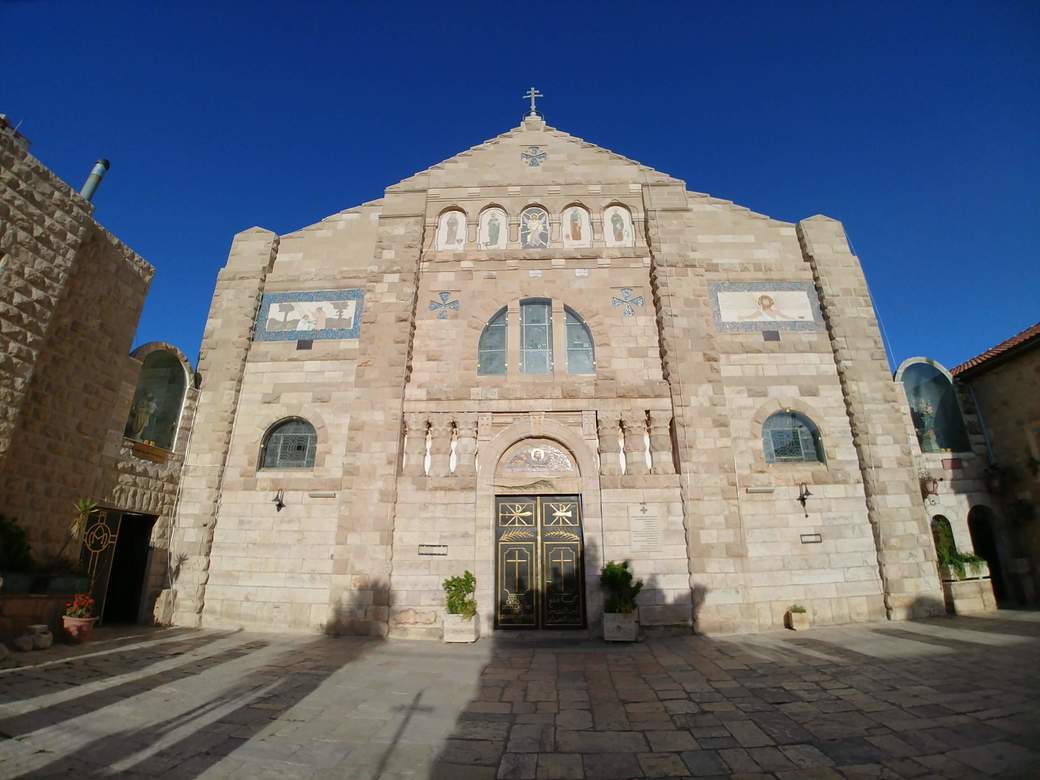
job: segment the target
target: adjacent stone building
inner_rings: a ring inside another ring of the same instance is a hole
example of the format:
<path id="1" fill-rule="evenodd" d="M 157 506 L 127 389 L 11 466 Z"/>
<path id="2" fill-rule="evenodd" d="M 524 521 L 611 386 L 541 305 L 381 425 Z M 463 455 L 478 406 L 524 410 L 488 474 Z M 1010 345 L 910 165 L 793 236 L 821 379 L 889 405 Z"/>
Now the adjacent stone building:
<path id="1" fill-rule="evenodd" d="M 790 224 L 688 189 L 684 182 L 548 126 L 533 112 L 520 126 L 385 189 L 384 196 L 282 237 L 256 227 L 238 235 L 217 281 L 198 364 L 202 382 L 173 531 L 174 586 L 165 595 L 177 624 L 438 638 L 445 577 L 474 571 L 482 630 L 594 628 L 603 612 L 598 575 L 604 561 L 627 559 L 646 585 L 639 602 L 643 628 L 742 631 L 779 627 L 792 604 L 804 605 L 818 624 L 898 618 L 941 611 L 943 597 L 912 447 L 908 407 L 887 363 L 863 272 L 838 221 L 821 216 Z"/>
<path id="2" fill-rule="evenodd" d="M 134 621 L 151 619 L 153 605 L 168 580 L 168 538 L 195 394 L 194 374 L 185 356 L 170 344 L 148 343 L 129 353 L 154 268 L 92 219 L 93 206 L 29 154 L 29 142 L 0 117 L 0 514 L 25 529 L 38 564 L 45 566 L 64 544 L 78 498 L 94 500 L 99 506 L 84 531 L 82 558 L 107 619 Z M 7 576 L 3 590 L 10 595 L 15 579 Z"/>

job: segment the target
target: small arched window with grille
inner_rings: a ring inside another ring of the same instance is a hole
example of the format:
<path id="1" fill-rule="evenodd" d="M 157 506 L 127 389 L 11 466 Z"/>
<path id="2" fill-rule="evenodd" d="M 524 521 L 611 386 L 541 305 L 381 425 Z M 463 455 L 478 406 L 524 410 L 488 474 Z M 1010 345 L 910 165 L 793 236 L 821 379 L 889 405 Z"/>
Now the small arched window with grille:
<path id="1" fill-rule="evenodd" d="M 317 438 L 314 427 L 308 422 L 300 418 L 291 418 L 275 424 L 267 432 L 262 443 L 259 461 L 261 469 L 274 469 L 313 468 L 315 461 Z"/>
<path id="2" fill-rule="evenodd" d="M 763 425 L 763 447 L 766 461 L 770 463 L 801 462 L 824 462 L 824 452 L 818 429 L 810 419 L 799 413 L 786 411 L 776 413 L 770 416 Z"/>
<path id="3" fill-rule="evenodd" d="M 489 320 L 481 335 L 478 348 L 478 375 L 504 375 L 506 371 L 507 327 L 506 309 L 504 307 Z"/>

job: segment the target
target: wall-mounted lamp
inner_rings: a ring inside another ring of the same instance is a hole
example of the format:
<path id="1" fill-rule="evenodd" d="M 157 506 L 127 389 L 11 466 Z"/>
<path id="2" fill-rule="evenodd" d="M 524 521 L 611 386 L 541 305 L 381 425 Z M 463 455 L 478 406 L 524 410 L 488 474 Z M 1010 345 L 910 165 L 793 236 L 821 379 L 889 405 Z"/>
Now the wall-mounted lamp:
<path id="1" fill-rule="evenodd" d="M 802 506 L 806 517 L 808 517 L 807 508 L 807 499 L 813 495 L 808 488 L 806 483 L 800 483 L 800 491 L 797 499 Z"/>
<path id="2" fill-rule="evenodd" d="M 933 505 L 938 503 L 939 483 L 944 479 L 941 477 L 935 477 L 922 471 L 919 475 L 921 493 L 923 498 Z"/>
<path id="3" fill-rule="evenodd" d="M 279 512 L 286 506 L 284 500 L 284 490 L 279 489 L 272 500 L 272 503 L 274 503 L 277 512 Z"/>

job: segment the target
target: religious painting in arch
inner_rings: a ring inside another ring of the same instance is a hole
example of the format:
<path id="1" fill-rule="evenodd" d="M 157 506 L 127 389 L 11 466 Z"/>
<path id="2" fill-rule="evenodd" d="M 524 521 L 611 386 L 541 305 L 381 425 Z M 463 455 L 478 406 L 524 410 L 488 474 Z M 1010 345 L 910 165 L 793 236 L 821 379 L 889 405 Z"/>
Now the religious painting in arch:
<path id="1" fill-rule="evenodd" d="M 540 628 L 547 629 L 580 628 L 585 627 L 585 606 L 582 515 L 580 497 L 575 495 L 496 496 L 495 512 L 496 564 L 496 593 L 495 626 L 504 629 Z"/>
<path id="2" fill-rule="evenodd" d="M 607 246 L 625 247 L 634 246 L 634 232 L 631 215 L 626 207 L 615 205 L 604 210 L 603 223 L 604 241 Z"/>
<path id="3" fill-rule="evenodd" d="M 520 225 L 520 240 L 522 248 L 546 248 L 549 244 L 549 220 L 548 213 L 540 207 L 528 207 L 521 212 Z"/>
<path id="4" fill-rule="evenodd" d="M 579 206 L 571 206 L 564 211 L 562 217 L 562 230 L 564 247 L 570 248 L 591 247 L 591 220 L 587 210 Z"/>
<path id="5" fill-rule="evenodd" d="M 489 208 L 481 213 L 478 232 L 478 243 L 481 249 L 505 249 L 507 245 L 508 233 L 508 218 L 504 210 L 497 208 Z"/>
<path id="6" fill-rule="evenodd" d="M 443 213 L 439 218 L 436 239 L 436 249 L 440 251 L 458 251 L 464 249 L 466 236 L 466 217 L 463 212 L 456 210 L 450 210 Z"/>
<path id="7" fill-rule="evenodd" d="M 169 351 L 160 349 L 149 353 L 144 359 L 131 408 L 124 431 L 125 437 L 167 450 L 173 448 L 185 394 L 187 379 L 185 368 L 178 357 Z"/>

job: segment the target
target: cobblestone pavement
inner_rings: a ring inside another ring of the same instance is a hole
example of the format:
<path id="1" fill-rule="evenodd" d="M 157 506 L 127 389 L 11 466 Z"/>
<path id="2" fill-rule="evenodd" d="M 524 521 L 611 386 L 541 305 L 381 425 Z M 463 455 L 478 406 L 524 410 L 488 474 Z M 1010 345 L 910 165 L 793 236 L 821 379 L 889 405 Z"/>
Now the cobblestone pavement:
<path id="1" fill-rule="evenodd" d="M 1040 777 L 1040 614 L 1003 612 L 999 615 L 718 638 L 696 637 L 661 638 L 626 647 L 565 639 L 528 641 L 497 636 L 472 646 L 178 630 L 99 635 L 93 643 L 18 656 L 23 667 L 0 670 L 0 777 L 99 776 L 290 778 L 614 778 L 727 776 L 797 778 L 886 777 Z"/>

